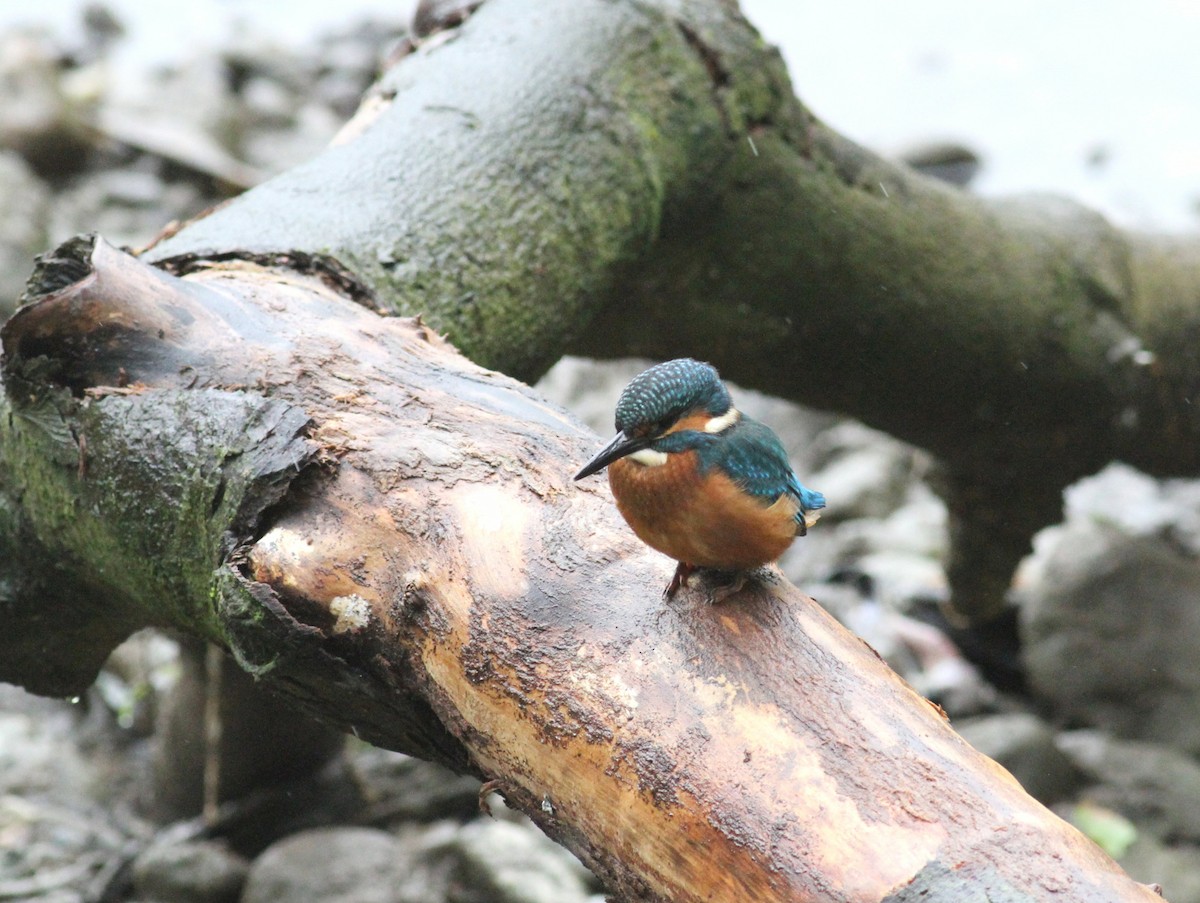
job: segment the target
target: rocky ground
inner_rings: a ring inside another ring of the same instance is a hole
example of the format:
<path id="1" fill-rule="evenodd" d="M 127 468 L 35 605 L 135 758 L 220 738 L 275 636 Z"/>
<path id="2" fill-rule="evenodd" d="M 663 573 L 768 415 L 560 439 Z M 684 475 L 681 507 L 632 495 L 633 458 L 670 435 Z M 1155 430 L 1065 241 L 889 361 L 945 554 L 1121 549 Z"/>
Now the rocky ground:
<path id="1" fill-rule="evenodd" d="M 788 575 L 870 643 L 919 690 L 942 704 L 966 738 L 1010 769 L 1028 790 L 1102 843 L 1141 881 L 1162 883 L 1173 903 L 1200 903 L 1200 524 L 1200 483 L 1153 480 L 1115 464 L 1067 493 L 1062 524 L 1042 533 L 1014 586 L 1025 668 L 997 653 L 970 663 L 928 620 L 944 596 L 945 512 L 924 478 L 931 464 L 923 454 L 854 422 L 736 389 L 738 405 L 779 428 L 805 481 L 831 500 L 823 521 L 781 563 Z M 492 818 L 479 814 L 477 783 L 355 742 L 315 780 L 266 802 L 293 807 L 290 833 L 256 844 L 227 842 L 258 802 L 223 812 L 226 833 L 216 838 L 197 821 L 151 821 L 144 777 L 154 753 L 158 710 L 180 672 L 173 640 L 147 632 L 126 643 L 84 699 L 42 700 L 0 685 L 0 900 L 348 901 L 558 903 L 601 899 L 602 890 L 579 864 L 495 799 Z M 135 92 L 110 80 L 105 57 L 121 26 L 99 7 L 90 9 L 83 38 L 69 46 L 53 35 L 11 31 L 0 35 L 0 313 L 18 297 L 34 255 L 79 231 L 99 231 L 116 244 L 143 245 L 161 228 L 309 156 L 331 137 L 402 32 L 395 23 L 373 23 L 296 50 L 237 45 L 146 76 Z M 608 434 L 615 394 L 644 361 L 601 365 L 567 359 L 548 374 L 540 388 Z"/>

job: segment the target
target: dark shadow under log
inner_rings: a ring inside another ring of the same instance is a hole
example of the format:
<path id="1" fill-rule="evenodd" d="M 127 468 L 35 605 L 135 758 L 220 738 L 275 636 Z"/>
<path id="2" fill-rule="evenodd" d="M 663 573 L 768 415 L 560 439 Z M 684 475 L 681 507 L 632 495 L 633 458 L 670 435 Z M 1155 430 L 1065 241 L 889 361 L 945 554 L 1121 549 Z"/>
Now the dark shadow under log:
<path id="1" fill-rule="evenodd" d="M 46 612 L 69 633 L 85 625 L 169 624 L 226 645 L 248 670 L 322 719 L 371 740 L 498 781 L 505 797 L 590 865 L 622 900 L 635 901 L 1155 900 L 1085 838 L 1026 795 L 1008 774 L 960 740 L 937 710 L 894 675 L 865 644 L 771 571 L 719 607 L 690 592 L 667 606 L 657 597 L 674 564 L 640 545 L 621 522 L 602 483 L 577 487 L 570 476 L 595 448 L 596 437 L 526 387 L 472 364 L 417 321 L 385 317 L 348 299 L 320 265 L 300 270 L 229 261 L 172 278 L 95 241 L 73 242 L 40 275 L 50 290 L 5 325 L 0 450 L 24 480 L 26 526 L 51 555 L 72 564 L 58 599 L 21 595 L 6 601 L 7 627 L 0 639 L 0 679 L 35 685 L 41 672 L 55 672 L 60 689 L 87 685 L 115 631 L 97 630 L 91 656 L 60 656 Z"/>

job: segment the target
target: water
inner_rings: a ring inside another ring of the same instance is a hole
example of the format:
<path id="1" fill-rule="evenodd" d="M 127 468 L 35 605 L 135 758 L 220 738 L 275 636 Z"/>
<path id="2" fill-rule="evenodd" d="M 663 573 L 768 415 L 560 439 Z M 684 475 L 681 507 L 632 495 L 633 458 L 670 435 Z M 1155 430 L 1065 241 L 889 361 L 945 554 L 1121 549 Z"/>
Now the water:
<path id="1" fill-rule="evenodd" d="M 1027 0 L 972 5 L 946 0 L 916 0 L 902 5 L 866 0 L 823 3 L 794 0 L 744 0 L 743 9 L 771 41 L 781 46 L 800 96 L 828 123 L 854 139 L 888 153 L 931 139 L 958 139 L 983 154 L 986 163 L 976 188 L 987 194 L 1040 190 L 1062 192 L 1098 209 L 1125 226 L 1193 231 L 1200 223 L 1200 19 L 1200 3 L 1187 0 L 1109 0 L 1105 4 L 1043 3 Z M 350 25 L 369 14 L 406 19 L 413 0 L 343 0 L 197 0 L 169 5 L 151 0 L 113 0 L 109 5 L 132 32 L 118 59 L 121 67 L 168 63 L 229 39 L 257 34 L 284 45 L 296 45 L 318 30 Z M 81 0 L 42 0 L 37 4 L 0 0 L 0 25 L 36 19 L 62 29 L 76 28 Z"/>

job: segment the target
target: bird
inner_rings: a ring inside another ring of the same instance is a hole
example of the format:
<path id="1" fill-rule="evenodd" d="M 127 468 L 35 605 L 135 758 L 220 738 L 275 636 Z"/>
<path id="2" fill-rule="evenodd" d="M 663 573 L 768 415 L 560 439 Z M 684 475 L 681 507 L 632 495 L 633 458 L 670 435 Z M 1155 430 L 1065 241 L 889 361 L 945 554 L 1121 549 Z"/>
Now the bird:
<path id="1" fill-rule="evenodd" d="M 662 596 L 670 600 L 698 568 L 734 573 L 734 582 L 712 596 L 714 603 L 740 590 L 746 573 L 778 559 L 797 537 L 805 535 L 826 503 L 822 494 L 802 486 L 777 435 L 768 426 L 739 412 L 714 366 L 687 357 L 659 363 L 636 376 L 620 393 L 615 412 L 616 435 L 573 477 L 577 482 L 605 468 L 619 512 L 642 542 L 677 561 L 676 571 Z"/>

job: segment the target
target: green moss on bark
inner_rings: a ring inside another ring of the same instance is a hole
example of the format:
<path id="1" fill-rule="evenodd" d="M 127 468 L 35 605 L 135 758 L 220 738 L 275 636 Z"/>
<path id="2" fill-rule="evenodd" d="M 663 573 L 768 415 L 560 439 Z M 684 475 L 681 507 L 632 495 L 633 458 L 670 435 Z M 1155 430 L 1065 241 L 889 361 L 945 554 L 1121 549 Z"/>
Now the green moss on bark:
<path id="1" fill-rule="evenodd" d="M 332 255 L 356 274 L 387 309 L 422 316 L 474 360 L 525 379 L 536 378 L 562 354 L 567 343 L 609 298 L 620 273 L 653 245 L 669 198 L 688 195 L 710 180 L 728 152 L 729 130 L 752 120 L 771 104 L 772 75 L 756 75 L 753 89 L 718 85 L 674 17 L 648 4 L 517 0 L 486 5 L 464 25 L 462 39 L 420 49 L 385 76 L 377 93 L 392 100 L 378 120 L 356 138 L 257 188 L 153 249 L 150 259 L 231 251 L 265 253 L 295 250 Z M 728 9 L 706 29 L 747 52 L 758 52 L 759 37 Z"/>
<path id="2" fill-rule="evenodd" d="M 180 625 L 212 640 L 219 636 L 213 611 L 196 605 L 209 597 L 215 569 L 312 453 L 300 435 L 307 419 L 288 405 L 245 392 L 148 390 L 144 392 L 79 400 L 60 389 L 15 412 L 0 434 L 0 455 L 23 478 L 22 504 L 40 541 L 53 548 L 77 550 L 80 579 L 117 608 L 140 607 L 153 622 Z"/>

